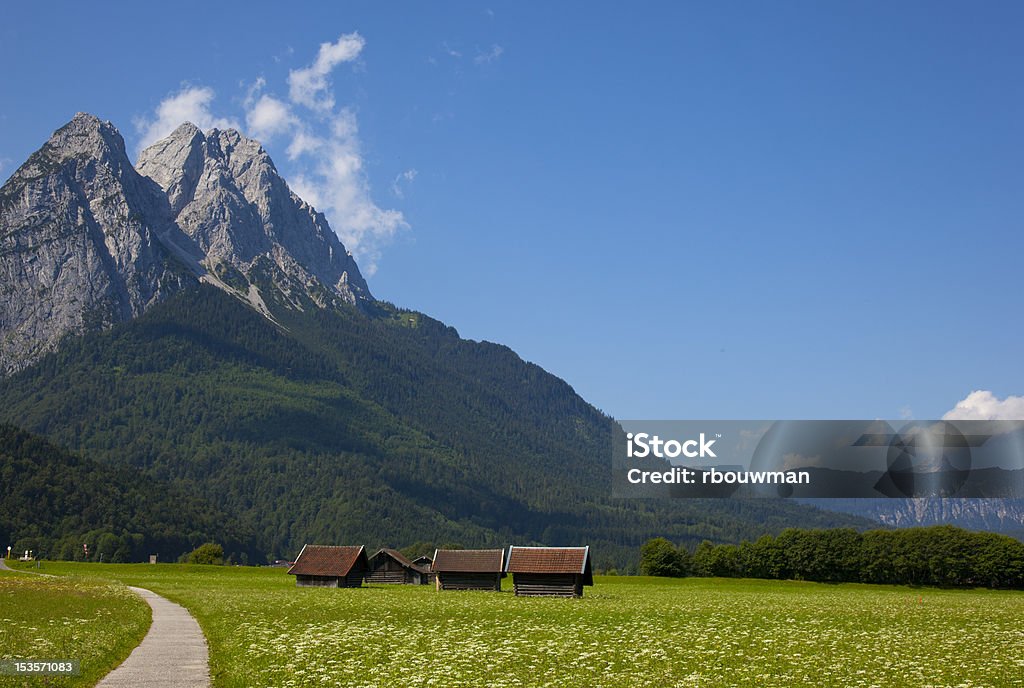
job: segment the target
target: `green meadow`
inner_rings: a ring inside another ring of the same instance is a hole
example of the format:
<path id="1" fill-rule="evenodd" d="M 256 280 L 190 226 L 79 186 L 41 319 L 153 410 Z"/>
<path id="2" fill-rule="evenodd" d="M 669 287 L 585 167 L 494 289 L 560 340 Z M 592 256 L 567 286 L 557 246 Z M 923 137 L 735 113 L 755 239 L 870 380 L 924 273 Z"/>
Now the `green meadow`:
<path id="1" fill-rule="evenodd" d="M 151 589 L 187 607 L 200 622 L 210 644 L 214 686 L 523 686 L 635 687 L 640 686 L 1024 686 L 1024 592 L 824 584 L 734 579 L 598 577 L 583 599 L 519 599 L 509 593 L 437 592 L 430 586 L 374 586 L 361 589 L 299 589 L 282 569 L 170 565 L 106 565 L 45 563 L 48 573 L 73 576 L 72 582 L 105 578 Z"/>
<path id="2" fill-rule="evenodd" d="M 151 620 L 150 608 L 123 585 L 104 580 L 82 577 L 56 578 L 0 571 L 0 659 L 78 660 L 82 663 L 80 676 L 40 677 L 0 676 L 0 686 L 91 686 L 125 659 L 145 635 Z"/>

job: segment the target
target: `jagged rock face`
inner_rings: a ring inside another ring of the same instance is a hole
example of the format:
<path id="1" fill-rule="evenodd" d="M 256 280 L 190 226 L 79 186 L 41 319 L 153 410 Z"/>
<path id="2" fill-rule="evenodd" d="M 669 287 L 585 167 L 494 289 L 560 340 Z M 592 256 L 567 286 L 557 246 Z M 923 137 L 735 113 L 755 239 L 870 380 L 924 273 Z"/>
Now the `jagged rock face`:
<path id="1" fill-rule="evenodd" d="M 183 124 L 172 135 L 143 151 L 136 169 L 127 158 L 123 139 L 111 124 L 80 112 L 39 150 L 0 189 L 0 375 L 19 370 L 55 348 L 64 336 L 107 327 L 142 314 L 149 306 L 201 280 L 214 283 L 272 318 L 269 303 L 296 308 L 360 304 L 372 298 L 355 262 L 321 215 L 291 192 L 260 144 L 232 130 L 201 132 L 191 124 Z"/>
<path id="2" fill-rule="evenodd" d="M 160 187 L 137 173 L 126 156 L 123 139 L 112 125 L 80 112 L 23 165 L 0 190 L 0 370 L 4 374 L 20 369 L 55 347 L 62 337 L 138 316 L 151 304 L 196 281 L 185 266 L 174 258 L 157 236 L 174 231 L 170 209 Z"/>
<path id="3" fill-rule="evenodd" d="M 356 265 L 322 215 L 291 192 L 260 144 L 232 130 L 201 132 L 193 124 L 184 124 L 168 137 L 143 151 L 138 162 L 138 170 L 158 183 L 165 190 L 178 226 L 196 242 L 205 256 L 204 265 L 224 281 L 239 289 L 238 276 L 265 294 L 271 288 L 298 308 L 308 299 L 322 307 L 337 299 L 351 304 L 370 297 L 368 289 Z"/>

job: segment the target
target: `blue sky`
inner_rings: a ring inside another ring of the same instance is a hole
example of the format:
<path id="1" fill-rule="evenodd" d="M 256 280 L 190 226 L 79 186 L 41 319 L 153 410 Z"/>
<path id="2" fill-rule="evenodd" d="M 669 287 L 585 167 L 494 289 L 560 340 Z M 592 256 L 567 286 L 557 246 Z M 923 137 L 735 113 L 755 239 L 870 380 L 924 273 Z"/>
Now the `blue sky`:
<path id="1" fill-rule="evenodd" d="M 1023 393 L 1024 105 L 1024 5 L 1016 2 L 755 2 L 627 4 L 579 3 L 426 3 L 218 4 L 182 3 L 157 7 L 138 2 L 83 12 L 79 3 L 8 7 L 0 32 L 0 177 L 5 177 L 79 109 L 115 122 L 132 151 L 183 108 L 260 134 L 284 175 L 326 209 L 337 231 L 354 242 L 375 296 L 439 317 L 470 338 L 501 342 L 570 382 L 589 401 L 619 418 L 851 418 L 940 416 L 975 389 L 989 391 L 988 404 Z M 251 115 L 264 95 L 285 109 L 259 121 Z M 319 144 L 293 156 L 298 132 Z"/>

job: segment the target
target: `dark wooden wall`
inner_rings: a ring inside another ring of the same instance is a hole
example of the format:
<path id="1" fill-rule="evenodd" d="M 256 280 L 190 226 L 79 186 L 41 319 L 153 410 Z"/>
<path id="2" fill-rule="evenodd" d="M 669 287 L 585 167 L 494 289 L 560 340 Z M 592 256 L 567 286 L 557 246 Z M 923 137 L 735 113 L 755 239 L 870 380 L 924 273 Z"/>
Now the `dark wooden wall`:
<path id="1" fill-rule="evenodd" d="M 500 591 L 501 574 L 492 573 L 472 573 L 438 572 L 436 576 L 437 590 L 487 590 Z"/>
<path id="2" fill-rule="evenodd" d="M 357 561 L 353 566 L 349 573 L 345 578 L 343 587 L 362 587 L 363 580 L 367 573 L 367 568 L 361 561 Z"/>
<path id="3" fill-rule="evenodd" d="M 339 587 L 339 577 L 334 577 L 296 575 L 296 585 L 299 587 Z"/>
<path id="4" fill-rule="evenodd" d="M 389 556 L 383 556 L 378 559 L 371 561 L 371 568 L 366 577 L 366 583 L 397 584 L 420 584 L 426 582 L 426 575 L 403 566 Z"/>
<path id="5" fill-rule="evenodd" d="M 582 576 L 578 574 L 550 574 L 516 573 L 513 576 L 514 591 L 517 596 L 544 596 L 579 597 L 583 596 Z"/>

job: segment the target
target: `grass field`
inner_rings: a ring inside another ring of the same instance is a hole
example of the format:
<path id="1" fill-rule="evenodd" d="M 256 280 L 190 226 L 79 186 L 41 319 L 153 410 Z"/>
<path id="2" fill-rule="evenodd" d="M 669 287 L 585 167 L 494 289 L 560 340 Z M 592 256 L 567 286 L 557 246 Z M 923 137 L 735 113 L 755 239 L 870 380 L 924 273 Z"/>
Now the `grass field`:
<path id="1" fill-rule="evenodd" d="M 82 675 L 75 677 L 0 677 L 0 686 L 90 686 L 125 659 L 144 636 L 150 624 L 151 612 L 144 602 L 123 586 L 106 581 L 81 578 L 53 578 L 0 572 L 0 659 L 81 660 Z"/>
<path id="2" fill-rule="evenodd" d="M 298 589 L 282 569 L 144 565 L 46 564 L 50 573 L 108 577 L 151 589 L 191 609 L 211 643 L 211 668 L 216 686 L 560 686 L 940 686 L 1024 686 L 1024 593 L 980 590 L 963 591 L 745 580 L 603 577 L 581 600 L 515 598 L 511 593 L 437 592 L 431 587 L 379 586 L 353 590 Z"/>

